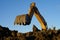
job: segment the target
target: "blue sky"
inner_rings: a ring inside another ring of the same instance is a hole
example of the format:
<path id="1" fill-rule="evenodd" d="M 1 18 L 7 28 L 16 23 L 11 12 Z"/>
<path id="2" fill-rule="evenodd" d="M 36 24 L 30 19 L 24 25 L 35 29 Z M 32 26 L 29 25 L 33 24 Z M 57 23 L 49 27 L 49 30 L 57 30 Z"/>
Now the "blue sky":
<path id="1" fill-rule="evenodd" d="M 38 7 L 38 8 L 40 12 L 43 16 L 47 22 L 48 26 L 48 28 L 53 28 L 54 25 L 56 28 L 56 29 L 60 29 L 60 17 L 59 19 L 60 15 L 60 0 L 0 0 L 0 25 L 5 26 L 3 27 L 7 27 L 11 30 L 16 30 L 20 32 L 27 32 L 32 31 L 33 25 L 36 25 L 38 29 L 42 29 L 41 28 L 40 24 L 34 15 L 30 25 L 22 26 L 24 25 L 19 26 L 21 25 L 14 25 L 14 21 L 17 15 L 27 14 L 29 9 L 30 3 L 35 2 L 37 7 Z"/>

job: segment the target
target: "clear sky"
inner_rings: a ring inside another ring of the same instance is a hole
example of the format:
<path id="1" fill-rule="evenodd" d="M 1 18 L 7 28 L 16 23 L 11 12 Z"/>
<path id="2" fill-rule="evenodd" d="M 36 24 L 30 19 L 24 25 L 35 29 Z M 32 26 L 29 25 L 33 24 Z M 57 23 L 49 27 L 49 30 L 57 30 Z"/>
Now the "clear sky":
<path id="1" fill-rule="evenodd" d="M 35 2 L 37 7 L 38 7 L 39 10 L 41 14 L 42 14 L 46 21 L 48 25 L 48 28 L 53 28 L 53 26 L 56 26 L 56 29 L 60 29 L 60 17 L 59 19 L 60 15 L 60 0 L 0 0 L 0 25 L 5 26 L 3 27 L 7 27 L 11 30 L 18 30 L 20 32 L 27 32 L 32 31 L 33 25 L 36 25 L 38 29 L 42 29 L 41 28 L 40 24 L 34 15 L 30 25 L 25 26 L 21 25 L 22 26 L 18 25 L 14 25 L 14 21 L 17 15 L 27 14 L 29 9 L 30 3 Z"/>

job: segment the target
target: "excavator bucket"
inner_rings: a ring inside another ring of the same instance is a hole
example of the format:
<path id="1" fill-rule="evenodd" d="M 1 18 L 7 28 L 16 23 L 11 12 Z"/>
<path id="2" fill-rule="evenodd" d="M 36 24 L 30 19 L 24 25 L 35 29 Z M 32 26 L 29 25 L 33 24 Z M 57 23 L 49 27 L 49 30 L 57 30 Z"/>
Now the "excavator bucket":
<path id="1" fill-rule="evenodd" d="M 20 15 L 16 16 L 16 18 L 14 22 L 14 26 L 15 24 L 24 25 L 29 25 L 31 22 L 31 20 L 29 16 L 27 15 L 29 14 L 23 14 L 25 15 Z"/>
<path id="2" fill-rule="evenodd" d="M 25 14 L 16 16 L 16 18 L 14 22 L 14 26 L 15 24 L 24 25 L 29 25 L 31 22 L 32 17 L 34 13 L 34 9 L 33 8 L 35 5 L 35 3 L 33 3 L 30 5 L 30 9 L 28 13 L 29 14 Z"/>

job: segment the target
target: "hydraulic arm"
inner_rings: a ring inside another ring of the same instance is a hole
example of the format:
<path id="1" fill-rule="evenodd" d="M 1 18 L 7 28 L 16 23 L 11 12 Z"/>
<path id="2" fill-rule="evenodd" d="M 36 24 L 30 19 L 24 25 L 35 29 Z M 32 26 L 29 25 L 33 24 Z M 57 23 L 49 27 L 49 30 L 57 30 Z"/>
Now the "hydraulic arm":
<path id="1" fill-rule="evenodd" d="M 28 25 L 32 22 L 31 21 L 34 14 L 41 25 L 43 30 L 46 30 L 47 28 L 47 24 L 45 20 L 41 14 L 40 13 L 37 7 L 36 8 L 34 1 L 32 4 L 31 2 L 30 8 L 28 14 L 25 14 L 16 16 L 16 18 L 14 22 L 14 24 L 24 25 Z"/>
<path id="2" fill-rule="evenodd" d="M 34 14 L 41 25 L 42 29 L 46 30 L 47 28 L 47 23 L 44 18 L 40 13 L 37 7 L 34 7 Z"/>

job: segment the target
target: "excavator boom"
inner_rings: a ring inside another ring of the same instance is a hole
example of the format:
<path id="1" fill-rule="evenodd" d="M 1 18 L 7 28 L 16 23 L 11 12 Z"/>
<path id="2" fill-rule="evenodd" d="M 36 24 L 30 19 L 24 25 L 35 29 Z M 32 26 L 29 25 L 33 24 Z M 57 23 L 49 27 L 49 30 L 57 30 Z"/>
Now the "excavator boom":
<path id="1" fill-rule="evenodd" d="M 41 25 L 42 27 L 42 29 L 46 30 L 47 28 L 47 23 L 44 18 L 40 13 L 37 7 L 34 7 L 34 12 L 35 10 L 34 14 Z"/>
<path id="2" fill-rule="evenodd" d="M 34 14 L 41 25 L 43 30 L 46 30 L 47 28 L 47 24 L 44 18 L 40 13 L 37 7 L 36 8 L 34 1 L 32 4 L 31 2 L 30 8 L 28 14 L 18 15 L 15 20 L 14 23 L 15 24 L 24 25 L 28 25 L 32 22 L 31 21 Z"/>

